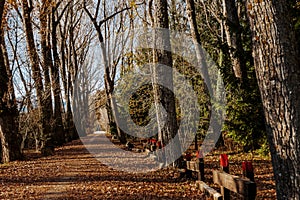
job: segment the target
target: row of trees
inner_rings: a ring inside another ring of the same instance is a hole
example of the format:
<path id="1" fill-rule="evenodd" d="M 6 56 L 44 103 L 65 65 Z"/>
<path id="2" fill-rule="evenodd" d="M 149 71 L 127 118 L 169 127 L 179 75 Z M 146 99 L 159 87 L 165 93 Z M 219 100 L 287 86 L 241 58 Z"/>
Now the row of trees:
<path id="1" fill-rule="evenodd" d="M 92 26 L 86 25 L 87 20 L 79 2 L 70 1 L 64 2 L 45 0 L 39 2 L 23 0 L 21 1 L 1 1 L 1 68 L 1 107 L 3 123 L 2 136 L 2 161 L 6 162 L 21 158 L 21 146 L 24 147 L 24 143 L 28 144 L 29 140 L 35 139 L 35 147 L 48 155 L 53 147 L 78 137 L 74 124 L 74 118 L 85 118 L 79 114 L 73 116 L 71 108 L 71 100 L 75 92 L 79 92 L 80 86 L 74 92 L 75 79 L 79 76 L 84 76 L 82 69 L 92 64 L 92 60 L 88 57 L 93 36 Z M 81 99 L 74 99 L 78 101 L 84 101 Z"/>
<path id="2" fill-rule="evenodd" d="M 167 28 L 189 32 L 196 42 L 202 45 L 218 63 L 226 85 L 228 105 L 226 123 L 224 130 L 229 135 L 249 148 L 265 147 L 267 140 L 269 142 L 274 168 L 274 172 L 277 188 L 277 199 L 299 199 L 299 130 L 299 99 L 297 95 L 299 88 L 299 62 L 298 55 L 299 41 L 296 36 L 299 32 L 299 4 L 296 0 L 286 3 L 282 1 L 235 1 L 231 0 L 215 1 L 200 1 L 196 3 L 190 0 L 178 2 L 174 1 L 167 2 L 158 0 L 149 2 L 136 11 L 138 17 L 142 18 L 144 26 L 150 26 Z M 158 137 L 165 143 L 174 136 L 172 130 L 176 129 L 176 118 L 174 106 L 174 98 L 165 91 L 154 85 L 152 91 L 155 104 L 160 102 L 168 112 L 168 116 L 174 119 L 166 119 L 166 132 L 158 130 Z M 170 52 L 154 50 L 152 62 L 175 67 Z M 158 74 L 171 74 L 164 71 L 153 71 L 154 83 Z M 162 40 L 162 46 L 169 46 L 169 41 Z M 201 50 L 196 50 L 199 60 L 201 60 Z M 168 75 L 162 82 L 173 80 Z M 143 18 L 137 13 L 149 13 Z M 157 123 L 160 124 L 160 119 L 157 115 Z M 158 113 L 158 105 L 155 112 Z"/>
<path id="3" fill-rule="evenodd" d="M 196 44 L 203 46 L 217 64 L 225 84 L 227 95 L 226 123 L 223 129 L 224 133 L 238 141 L 248 150 L 266 146 L 267 138 L 270 146 L 277 186 L 278 199 L 299 199 L 300 184 L 299 175 L 299 115 L 300 101 L 298 96 L 300 75 L 298 53 L 299 15 L 298 2 L 294 0 L 286 2 L 282 0 L 265 1 L 249 0 L 208 0 L 204 1 L 184 0 L 150 0 L 146 2 L 120 0 L 111 2 L 104 0 L 65 1 L 49 0 L 34 1 L 30 0 L 1 0 L 0 7 L 0 127 L 2 161 L 7 162 L 22 158 L 21 147 L 28 145 L 28 138 L 34 138 L 36 147 L 46 154 L 51 153 L 53 146 L 60 145 L 67 141 L 78 138 L 78 133 L 84 135 L 93 128 L 90 119 L 91 100 L 95 89 L 104 89 L 105 102 L 110 124 L 115 130 L 122 143 L 126 143 L 126 135 L 118 123 L 119 108 L 113 97 L 117 81 L 127 73 L 146 63 L 164 64 L 177 69 L 188 77 L 191 73 L 185 62 L 166 50 L 136 51 L 132 48 L 125 49 L 126 37 L 132 35 L 131 30 L 150 27 L 171 29 L 189 33 L 194 41 L 198 62 L 202 64 L 203 52 Z M 173 80 L 172 73 L 154 65 L 152 70 L 153 82 L 149 103 L 155 105 L 158 125 L 161 121 L 159 102 L 168 112 L 165 129 L 158 129 L 158 138 L 166 145 L 176 134 L 179 113 L 173 93 L 160 87 L 156 83 L 172 84 Z M 198 93 L 198 101 L 204 104 L 202 111 L 203 118 L 209 118 L 211 110 L 206 86 L 200 76 L 190 76 L 190 81 Z M 168 48 L 171 44 L 168 34 L 158 32 L 157 36 L 162 39 L 158 45 Z M 204 133 L 210 122 L 200 121 L 199 127 Z M 208 69 L 203 65 L 201 74 L 208 75 Z M 160 74 L 166 74 L 162 81 Z M 140 117 L 145 119 L 146 112 Z M 104 88 L 98 87 L 102 84 Z"/>

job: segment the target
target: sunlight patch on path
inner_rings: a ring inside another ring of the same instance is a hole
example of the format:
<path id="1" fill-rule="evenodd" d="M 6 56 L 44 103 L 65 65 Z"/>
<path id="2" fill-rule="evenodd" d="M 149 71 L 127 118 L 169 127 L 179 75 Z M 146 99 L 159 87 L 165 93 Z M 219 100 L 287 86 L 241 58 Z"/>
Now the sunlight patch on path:
<path id="1" fill-rule="evenodd" d="M 43 199 L 48 200 L 53 199 L 66 198 L 68 195 L 69 187 L 73 184 L 74 184 L 73 180 L 77 179 L 76 178 L 75 176 L 64 176 L 66 177 L 62 177 L 59 179 L 57 179 L 57 183 L 55 185 L 51 185 L 51 188 L 48 190 Z M 66 175 L 67 175 L 70 173 L 66 173 Z M 71 172 L 70 174 L 71 175 Z"/>
<path id="2" fill-rule="evenodd" d="M 122 171 L 132 173 L 137 173 L 155 171 L 160 169 L 159 162 L 156 160 L 148 156 L 148 153 L 144 152 L 136 153 L 138 152 L 129 151 L 125 150 L 114 144 L 107 138 L 105 134 L 91 134 L 86 137 L 82 138 L 81 139 L 84 145 L 91 154 L 99 161 L 103 164 L 113 168 L 118 171 Z"/>

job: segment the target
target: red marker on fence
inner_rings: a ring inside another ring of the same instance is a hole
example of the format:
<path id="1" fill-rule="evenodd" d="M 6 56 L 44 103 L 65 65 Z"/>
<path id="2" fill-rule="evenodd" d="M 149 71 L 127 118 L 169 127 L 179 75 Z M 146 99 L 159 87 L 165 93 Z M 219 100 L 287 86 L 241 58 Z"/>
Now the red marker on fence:
<path id="1" fill-rule="evenodd" d="M 254 169 L 251 161 L 246 161 L 242 162 L 242 164 L 243 176 L 248 178 L 252 181 L 254 182 Z"/>
<path id="2" fill-rule="evenodd" d="M 220 166 L 223 171 L 223 172 L 228 173 L 229 173 L 229 164 L 228 155 L 226 154 L 221 154 L 220 157 Z M 230 198 L 230 190 L 226 189 L 228 188 L 222 187 L 221 188 L 221 194 L 223 195 L 223 199 L 229 200 Z"/>
<path id="3" fill-rule="evenodd" d="M 226 154 L 221 154 L 220 157 L 220 165 L 223 171 L 227 173 L 229 173 L 229 166 L 228 155 Z"/>

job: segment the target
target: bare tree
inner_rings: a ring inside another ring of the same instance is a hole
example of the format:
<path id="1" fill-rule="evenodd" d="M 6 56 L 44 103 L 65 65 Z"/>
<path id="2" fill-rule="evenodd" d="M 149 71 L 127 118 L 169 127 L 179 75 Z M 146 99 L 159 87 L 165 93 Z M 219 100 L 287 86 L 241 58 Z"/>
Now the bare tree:
<path id="1" fill-rule="evenodd" d="M 54 139 L 59 146 L 65 142 L 65 132 L 63 123 L 62 112 L 62 101 L 61 97 L 62 95 L 61 91 L 60 78 L 59 67 L 60 69 L 60 59 L 58 49 L 58 45 L 57 28 L 59 24 L 61 19 L 68 8 L 70 2 L 69 2 L 65 5 L 64 6 L 61 12 L 62 13 L 58 13 L 58 9 L 62 2 L 60 2 L 56 3 L 56 6 L 51 6 L 51 14 L 49 14 L 49 18 L 50 18 L 49 22 L 51 25 L 51 42 L 53 59 L 53 63 L 51 66 L 51 70 L 52 86 L 54 101 Z"/>
<path id="2" fill-rule="evenodd" d="M 62 82 L 62 89 L 63 97 L 65 104 L 64 109 L 65 133 L 65 137 L 66 141 L 72 140 L 78 138 L 78 134 L 74 124 L 74 120 L 71 107 L 71 101 L 73 94 L 73 89 L 74 83 L 78 68 L 76 50 L 74 56 L 72 52 L 73 45 L 67 45 L 74 42 L 74 38 L 74 34 L 72 34 L 74 24 L 77 25 L 80 21 L 76 15 L 73 14 L 77 12 L 77 9 L 75 8 L 76 2 L 71 2 L 58 24 L 59 30 L 58 35 L 58 39 L 60 55 L 60 75 Z M 81 12 L 78 10 L 79 14 Z"/>
<path id="3" fill-rule="evenodd" d="M 59 88 L 65 102 L 64 111 L 64 115 L 66 131 L 66 140 L 70 140 L 78 138 L 78 136 L 84 136 L 89 133 L 88 127 L 89 121 L 89 99 L 93 88 L 91 84 L 89 67 L 95 63 L 91 59 L 96 52 L 91 52 L 95 38 L 95 34 L 93 25 L 89 23 L 89 20 L 82 8 L 82 1 L 69 1 L 56 4 L 55 15 L 52 11 L 52 44 L 58 45 L 58 47 L 53 49 L 54 62 L 57 66 L 56 71 L 60 71 L 59 78 L 61 78 L 62 84 L 62 88 Z M 74 122 L 76 122 L 76 130 L 75 126 Z M 53 33 L 55 29 L 57 32 Z M 57 41 L 54 40 L 55 37 Z"/>
<path id="4" fill-rule="evenodd" d="M 101 53 L 102 51 L 102 57 L 105 70 L 104 76 L 105 88 L 107 99 L 107 110 L 110 123 L 116 124 L 117 133 L 122 143 L 126 143 L 126 139 L 124 134 L 121 130 L 118 125 L 118 121 L 116 117 L 118 111 L 112 95 L 114 90 L 115 80 L 117 70 L 117 66 L 121 58 L 117 58 L 112 61 L 108 55 L 109 49 L 108 49 L 105 36 L 109 29 L 108 22 L 124 11 L 132 9 L 131 7 L 124 4 L 117 8 L 115 12 L 107 16 L 106 0 L 103 3 L 103 17 L 100 21 L 98 18 L 100 17 L 100 12 L 99 14 L 101 4 L 101 0 L 98 0 L 96 6 L 94 16 L 87 7 L 87 3 L 88 2 L 84 1 L 84 8 L 86 12 L 93 24 L 97 32 Z M 140 5 L 144 2 L 140 3 L 136 3 L 135 5 Z"/>
<path id="5" fill-rule="evenodd" d="M 5 47 L 3 36 L 4 38 L 4 30 L 2 22 L 4 17 L 3 13 L 5 6 L 5 1 L 1 1 L 0 4 L 0 46 L 1 44 L 0 53 L 0 131 L 2 154 L 2 161 L 7 162 L 15 160 L 20 159 L 22 156 L 20 148 L 20 139 L 18 135 L 18 127 L 17 120 L 18 114 L 17 110 L 16 103 L 12 98 L 9 87 L 11 87 L 10 82 L 11 77 L 9 77 L 9 72 L 6 70 L 9 69 L 9 66 L 6 66 L 5 59 L 3 50 Z"/>
<path id="6" fill-rule="evenodd" d="M 40 12 L 39 10 L 40 25 L 41 49 L 41 62 L 44 82 L 43 95 L 43 102 L 44 112 L 48 113 L 47 114 L 43 114 L 41 115 L 45 115 L 45 121 L 46 119 L 48 124 L 49 123 L 54 120 L 53 115 L 53 110 L 52 101 L 51 90 L 50 69 L 53 68 L 51 49 L 50 45 L 49 36 L 49 32 L 50 32 L 48 27 L 49 21 L 49 11 L 50 5 L 48 0 L 42 0 L 41 5 Z M 52 127 L 47 127 L 48 131 L 52 132 Z M 42 73 L 40 78 L 41 80 L 42 78 Z M 37 68 L 39 64 L 40 63 L 37 63 Z M 53 139 L 53 134 L 51 139 Z M 57 141 L 53 141 L 51 142 L 55 142 Z"/>
<path id="7" fill-rule="evenodd" d="M 40 117 L 40 121 L 43 138 L 43 149 L 49 148 L 45 151 L 42 152 L 49 152 L 49 154 L 52 154 L 51 149 L 53 148 L 51 142 L 52 144 L 52 133 L 51 129 L 52 109 L 51 111 L 48 98 L 51 98 L 46 94 L 50 94 L 44 91 L 51 88 L 44 88 L 43 80 L 41 71 L 40 66 L 40 60 L 35 44 L 34 34 L 32 24 L 31 18 L 31 14 L 33 7 L 32 1 L 30 1 L 30 6 L 27 0 L 22 0 L 23 16 L 23 22 L 26 35 L 26 39 L 30 60 L 32 70 L 32 74 L 35 86 L 37 97 L 38 106 Z"/>

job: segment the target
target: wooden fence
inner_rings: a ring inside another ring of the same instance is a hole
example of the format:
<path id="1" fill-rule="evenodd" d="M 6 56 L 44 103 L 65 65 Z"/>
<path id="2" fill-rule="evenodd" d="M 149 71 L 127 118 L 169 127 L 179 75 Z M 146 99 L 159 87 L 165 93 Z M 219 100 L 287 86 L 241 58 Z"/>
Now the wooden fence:
<path id="1" fill-rule="evenodd" d="M 190 173 L 193 171 L 198 173 L 198 181 L 196 182 L 200 190 L 210 197 L 215 200 L 230 200 L 230 192 L 234 192 L 246 200 L 255 200 L 256 196 L 256 183 L 254 182 L 254 178 L 253 167 L 251 162 L 242 162 L 243 176 L 245 177 L 241 177 L 229 174 L 229 165 L 228 156 L 225 154 L 220 155 L 220 156 L 220 170 L 213 170 L 213 183 L 218 185 L 220 188 L 220 193 L 214 189 L 208 186 L 209 185 L 203 181 L 205 181 L 204 172 L 204 161 L 202 157 L 198 157 L 196 161 L 191 161 L 190 154 L 186 159 L 186 173 Z"/>

